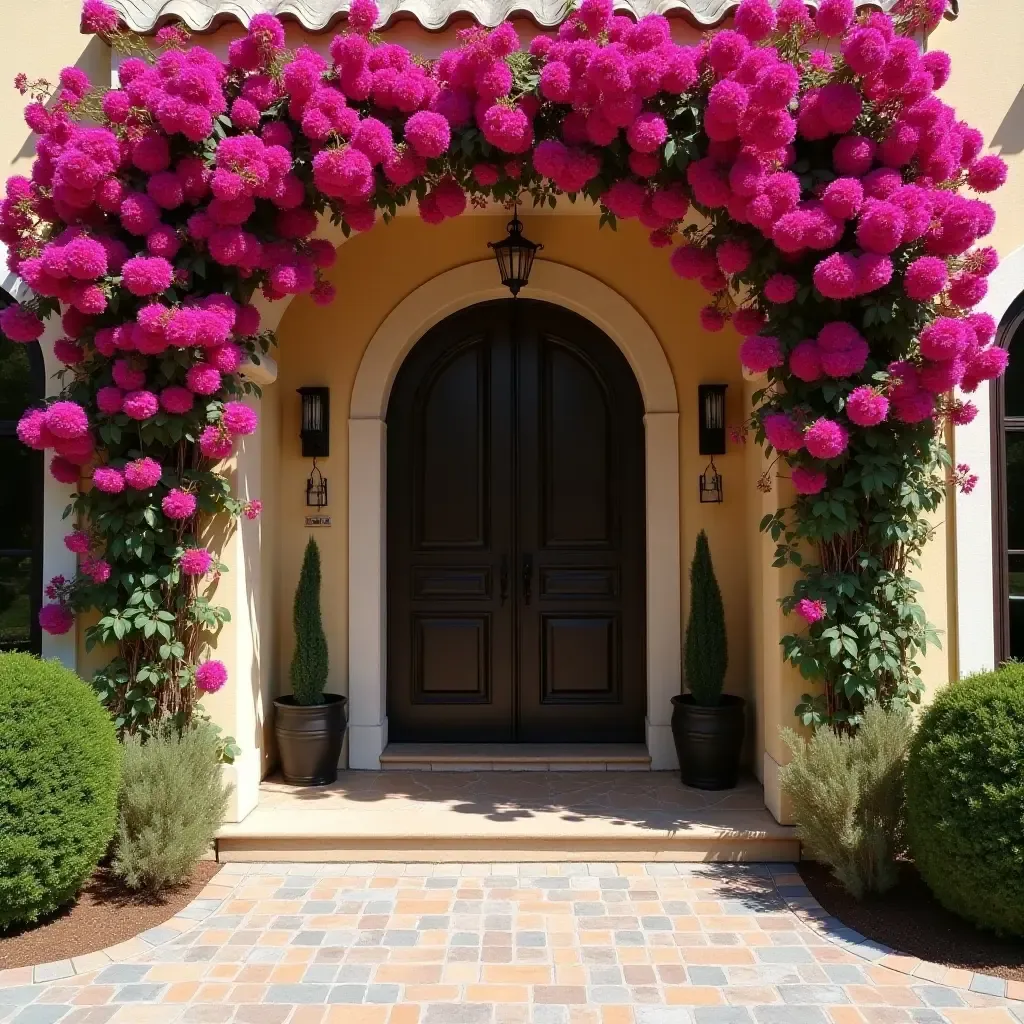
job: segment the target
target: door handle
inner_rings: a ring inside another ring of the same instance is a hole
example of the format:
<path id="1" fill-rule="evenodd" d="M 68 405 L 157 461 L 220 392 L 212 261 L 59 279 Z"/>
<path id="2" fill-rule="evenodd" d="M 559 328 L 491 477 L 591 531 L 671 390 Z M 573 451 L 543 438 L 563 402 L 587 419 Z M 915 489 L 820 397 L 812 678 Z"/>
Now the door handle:
<path id="1" fill-rule="evenodd" d="M 501 559 L 500 574 L 500 603 L 503 607 L 508 597 L 509 581 L 509 571 L 508 554 L 503 554 Z"/>
<path id="2" fill-rule="evenodd" d="M 524 553 L 522 561 L 522 578 L 523 596 L 525 604 L 529 605 L 531 600 L 532 592 L 532 573 L 533 569 L 532 556 Z"/>

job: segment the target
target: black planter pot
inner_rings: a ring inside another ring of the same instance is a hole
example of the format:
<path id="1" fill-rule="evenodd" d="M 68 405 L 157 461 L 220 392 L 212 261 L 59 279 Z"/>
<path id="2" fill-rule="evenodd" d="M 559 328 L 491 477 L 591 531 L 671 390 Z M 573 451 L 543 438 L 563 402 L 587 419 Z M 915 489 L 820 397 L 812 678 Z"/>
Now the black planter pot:
<path id="1" fill-rule="evenodd" d="M 681 778 L 686 785 L 705 790 L 720 790 L 736 787 L 738 780 L 739 766 L 745 728 L 745 701 L 740 697 L 724 694 L 718 707 L 699 706 L 690 694 L 672 697 L 673 711 L 671 721 L 672 733 L 680 764 Z"/>
<path id="2" fill-rule="evenodd" d="M 293 696 L 285 696 L 274 700 L 276 712 L 275 730 L 284 782 L 302 785 L 325 785 L 336 781 L 342 744 L 347 724 L 346 706 L 347 698 L 336 694 L 324 693 L 324 704 L 307 706 L 297 704 Z"/>

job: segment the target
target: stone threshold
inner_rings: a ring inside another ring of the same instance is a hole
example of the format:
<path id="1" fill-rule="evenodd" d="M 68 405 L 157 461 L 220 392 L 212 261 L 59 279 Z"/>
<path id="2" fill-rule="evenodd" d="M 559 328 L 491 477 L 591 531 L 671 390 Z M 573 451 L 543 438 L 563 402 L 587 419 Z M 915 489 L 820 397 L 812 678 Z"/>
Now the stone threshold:
<path id="1" fill-rule="evenodd" d="M 651 771 L 651 759 L 645 744 L 615 744 L 516 743 L 498 744 L 468 743 L 390 743 L 379 757 L 382 770 L 428 771 Z"/>

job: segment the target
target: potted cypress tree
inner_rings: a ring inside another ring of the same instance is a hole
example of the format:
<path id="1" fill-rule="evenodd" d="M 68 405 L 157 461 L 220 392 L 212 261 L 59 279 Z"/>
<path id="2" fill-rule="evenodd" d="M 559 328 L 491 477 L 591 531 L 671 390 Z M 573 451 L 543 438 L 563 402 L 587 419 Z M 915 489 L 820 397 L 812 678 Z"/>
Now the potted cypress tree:
<path id="1" fill-rule="evenodd" d="M 693 787 L 710 790 L 736 787 L 745 726 L 745 701 L 739 697 L 723 693 L 728 654 L 723 602 L 713 567 L 707 538 L 703 529 L 698 536 L 690 570 L 691 604 L 685 639 L 684 669 L 690 692 L 673 697 L 672 732 L 680 764 L 682 782 Z"/>
<path id="2" fill-rule="evenodd" d="M 322 623 L 320 602 L 321 568 L 319 547 L 311 537 L 306 546 L 293 608 L 295 647 L 290 669 L 292 695 L 275 699 L 276 718 L 275 729 L 284 780 L 292 784 L 321 785 L 335 782 L 346 725 L 346 697 L 324 692 L 328 673 L 328 648 Z"/>

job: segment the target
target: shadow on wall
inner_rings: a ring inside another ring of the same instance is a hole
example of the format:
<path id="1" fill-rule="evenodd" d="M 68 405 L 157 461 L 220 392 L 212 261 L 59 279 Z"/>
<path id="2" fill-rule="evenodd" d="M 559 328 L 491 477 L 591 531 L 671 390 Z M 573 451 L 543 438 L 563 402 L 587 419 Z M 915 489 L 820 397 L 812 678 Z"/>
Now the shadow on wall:
<path id="1" fill-rule="evenodd" d="M 1018 154 L 1024 151 L 1024 86 L 1016 96 L 1009 110 L 1003 119 L 991 142 L 991 147 L 1004 156 Z"/>

